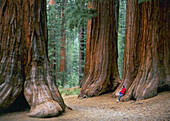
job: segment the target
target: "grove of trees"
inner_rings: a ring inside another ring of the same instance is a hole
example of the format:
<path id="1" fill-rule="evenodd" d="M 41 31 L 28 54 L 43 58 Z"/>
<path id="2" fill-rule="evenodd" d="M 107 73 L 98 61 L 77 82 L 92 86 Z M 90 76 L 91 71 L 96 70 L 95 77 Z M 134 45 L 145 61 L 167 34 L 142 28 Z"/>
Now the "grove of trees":
<path id="1" fill-rule="evenodd" d="M 85 56 L 86 40 L 86 38 L 87 18 L 90 18 L 90 14 L 88 14 L 88 7 L 87 9 L 88 0 L 73 1 L 63 0 L 59 0 L 55 2 L 54 0 L 50 0 L 48 6 L 47 4 L 47 9 L 48 31 L 48 45 L 49 53 L 48 53 L 50 61 L 54 71 L 54 76 L 59 86 L 66 87 L 78 86 L 80 82 L 83 75 L 84 69 Z"/>
<path id="2" fill-rule="evenodd" d="M 114 97 L 118 96 L 123 84 L 128 90 L 121 100 L 126 101 L 131 99 L 138 100 L 153 97 L 163 90 L 169 90 L 170 86 L 170 59 L 169 22 L 169 10 L 170 0 L 79 0 L 0 0 L 0 111 L 9 107 L 22 94 L 30 107 L 29 116 L 36 117 L 48 117 L 60 115 L 67 107 L 62 97 L 58 88 L 63 87 L 70 87 L 79 85 L 80 89 L 79 97 L 91 97 L 100 95 L 109 92 L 113 92 L 112 95 Z"/>

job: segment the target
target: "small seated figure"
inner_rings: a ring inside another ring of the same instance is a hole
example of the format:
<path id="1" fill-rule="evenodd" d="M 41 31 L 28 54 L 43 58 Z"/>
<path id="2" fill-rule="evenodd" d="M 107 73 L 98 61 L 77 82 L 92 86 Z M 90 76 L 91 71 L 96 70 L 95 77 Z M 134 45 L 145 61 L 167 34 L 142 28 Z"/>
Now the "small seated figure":
<path id="1" fill-rule="evenodd" d="M 125 94 L 126 90 L 125 86 L 123 84 L 123 87 L 121 91 L 119 92 L 120 94 L 119 99 L 116 101 L 119 102 L 121 97 Z"/>

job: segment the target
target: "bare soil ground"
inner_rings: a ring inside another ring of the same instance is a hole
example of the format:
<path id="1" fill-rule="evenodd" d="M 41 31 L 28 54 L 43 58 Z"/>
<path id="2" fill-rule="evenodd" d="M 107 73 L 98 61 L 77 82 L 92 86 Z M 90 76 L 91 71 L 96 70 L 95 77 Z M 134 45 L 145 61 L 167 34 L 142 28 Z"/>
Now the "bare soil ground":
<path id="1" fill-rule="evenodd" d="M 144 100 L 136 101 L 131 100 L 127 102 L 122 102 L 116 103 L 117 98 L 111 98 L 110 94 L 100 95 L 102 96 L 97 97 L 81 99 L 78 99 L 76 95 L 66 96 L 63 97 L 65 102 L 69 107 L 73 108 L 73 110 L 66 109 L 65 113 L 58 117 L 46 118 L 45 119 L 41 118 L 32 118 L 27 116 L 27 111 L 17 112 L 13 112 L 2 114 L 0 116 L 0 121 L 115 121 L 125 120 L 134 121 L 141 121 L 139 120 L 146 121 L 150 121 L 154 120 L 163 121 L 170 121 L 170 91 L 165 91 L 167 92 L 162 92 L 160 93 L 156 96 L 152 98 Z"/>

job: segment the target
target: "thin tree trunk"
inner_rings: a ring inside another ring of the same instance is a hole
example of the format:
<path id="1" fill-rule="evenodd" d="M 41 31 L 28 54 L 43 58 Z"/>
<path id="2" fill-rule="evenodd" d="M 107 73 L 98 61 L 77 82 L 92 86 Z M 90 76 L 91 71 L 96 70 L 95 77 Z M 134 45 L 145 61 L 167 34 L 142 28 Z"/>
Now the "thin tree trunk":
<path id="1" fill-rule="evenodd" d="M 55 1 L 53 0 L 49 0 L 49 5 L 54 5 L 55 3 Z"/>
<path id="2" fill-rule="evenodd" d="M 88 20 L 87 27 L 86 53 L 85 66 L 84 75 L 82 81 L 82 86 L 80 92 L 79 97 L 81 97 L 85 95 L 89 97 L 94 96 L 96 96 L 110 91 L 116 89 L 120 81 L 118 72 L 117 59 L 117 42 L 115 20 L 115 0 L 109 0 L 100 2 L 94 1 L 92 3 L 92 7 L 89 3 L 89 8 L 91 8 L 96 9 L 98 13 L 98 17 L 91 19 L 93 20 Z"/>
<path id="3" fill-rule="evenodd" d="M 150 2 L 144 2 L 140 4 L 135 0 L 127 0 L 127 11 L 126 28 L 125 49 L 124 60 L 123 77 L 122 82 L 118 88 L 113 94 L 113 96 L 117 96 L 120 89 L 122 85 L 125 85 L 128 90 L 126 94 L 121 100 L 138 99 L 136 100 L 149 98 L 155 96 L 158 92 L 164 88 L 169 89 L 170 85 L 170 42 L 168 39 L 170 34 L 169 34 L 169 10 L 168 5 L 170 4 L 168 0 L 153 0 Z"/>
<path id="4" fill-rule="evenodd" d="M 53 76 L 51 75 L 52 71 L 49 65 L 49 61 L 47 55 L 47 30 L 46 7 L 46 0 L 4 0 L 2 7 L 0 11 L 0 73 L 0 107 L 6 108 L 14 102 L 14 101 L 21 93 L 23 90 L 26 99 L 31 108 L 29 115 L 36 117 L 43 117 L 54 116 L 58 115 L 65 110 L 65 105 L 63 100 L 55 84 Z"/>
<path id="5" fill-rule="evenodd" d="M 66 48 L 65 50 L 66 45 L 66 41 L 65 30 L 64 23 L 65 21 L 63 15 L 64 7 L 66 3 L 65 4 L 65 0 L 63 0 L 61 4 L 63 8 L 61 10 L 61 21 L 62 19 L 61 24 L 61 35 L 60 50 L 60 72 L 62 72 L 60 76 L 60 78 L 62 82 L 62 84 L 60 85 L 64 86 L 65 78 L 66 64 Z"/>
<path id="6" fill-rule="evenodd" d="M 83 24 L 80 28 L 79 37 L 79 85 L 80 87 L 82 77 L 84 70 L 83 64 L 85 60 L 85 43 L 84 45 L 85 41 L 84 39 L 85 39 L 84 33 L 85 34 L 84 26 Z"/>

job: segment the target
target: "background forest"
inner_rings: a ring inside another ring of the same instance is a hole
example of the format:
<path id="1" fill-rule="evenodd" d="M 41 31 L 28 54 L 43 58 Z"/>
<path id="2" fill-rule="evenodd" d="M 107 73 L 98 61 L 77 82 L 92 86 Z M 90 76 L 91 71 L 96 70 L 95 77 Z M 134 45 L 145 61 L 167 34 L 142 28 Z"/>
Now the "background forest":
<path id="1" fill-rule="evenodd" d="M 90 0 L 56 0 L 55 3 L 51 3 L 47 0 L 47 15 L 48 37 L 48 54 L 51 65 L 54 71 L 53 70 L 53 75 L 59 87 L 65 87 L 69 88 L 74 87 L 79 85 L 79 79 L 80 81 L 83 75 L 85 60 L 86 42 L 86 38 L 87 20 L 90 19 L 98 14 L 95 10 L 91 9 L 88 9 L 88 1 Z M 116 0 L 115 9 L 116 7 L 116 13 L 115 11 L 116 19 L 116 27 L 118 34 L 118 66 L 119 70 L 120 78 L 122 77 L 123 66 L 124 46 L 125 33 L 126 21 L 126 0 Z"/>

